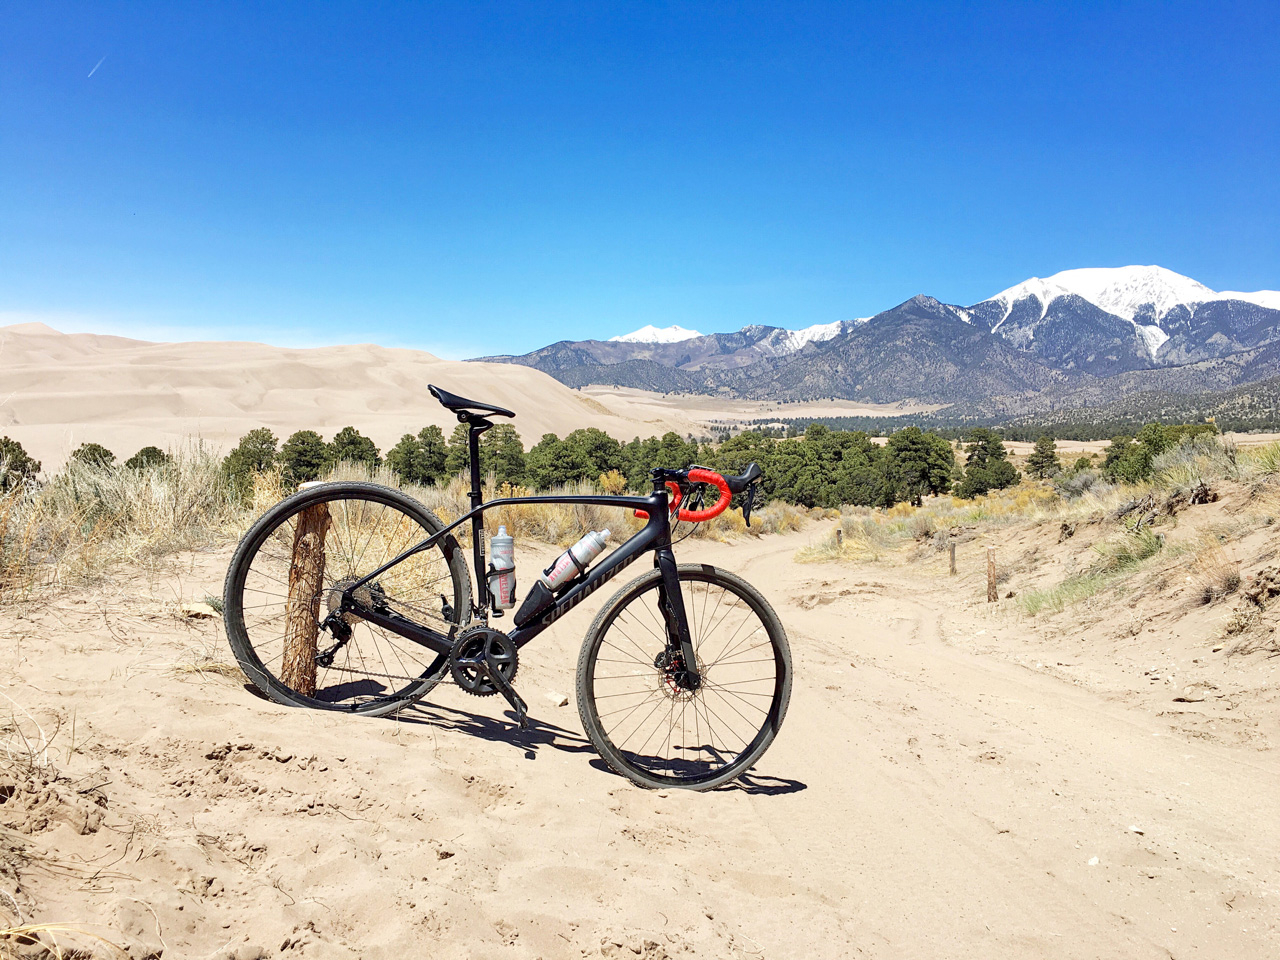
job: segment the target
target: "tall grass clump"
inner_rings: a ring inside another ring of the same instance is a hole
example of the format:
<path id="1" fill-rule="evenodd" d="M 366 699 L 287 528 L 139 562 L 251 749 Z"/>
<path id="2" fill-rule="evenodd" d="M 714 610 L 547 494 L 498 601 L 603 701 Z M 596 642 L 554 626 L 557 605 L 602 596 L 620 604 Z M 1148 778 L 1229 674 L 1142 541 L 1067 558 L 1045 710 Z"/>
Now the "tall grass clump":
<path id="1" fill-rule="evenodd" d="M 152 559 L 173 551 L 203 545 L 219 535 L 238 531 L 247 508 L 223 473 L 219 456 L 198 443 L 176 452 L 169 461 L 140 469 L 117 465 L 97 465 L 73 459 L 45 484 L 26 484 L 0 498 L 0 599 L 12 599 L 71 580 L 96 576 L 114 563 Z"/>
<path id="2" fill-rule="evenodd" d="M 1191 568 L 1194 599 L 1204 605 L 1211 604 L 1234 593 L 1241 585 L 1240 564 L 1227 556 L 1217 538 L 1206 535 L 1195 551 L 1196 556 Z"/>
<path id="3" fill-rule="evenodd" d="M 1241 458 L 1246 463 L 1249 473 L 1254 475 L 1273 476 L 1280 473 L 1280 441 L 1276 441 L 1263 446 L 1247 449 L 1241 453 Z"/>
<path id="4" fill-rule="evenodd" d="M 1222 478 L 1241 479 L 1243 471 L 1241 455 L 1233 440 L 1214 434 L 1199 434 L 1184 438 L 1181 443 L 1155 456 L 1152 461 L 1152 477 L 1156 485 L 1165 489 L 1194 486 L 1202 482 Z"/>

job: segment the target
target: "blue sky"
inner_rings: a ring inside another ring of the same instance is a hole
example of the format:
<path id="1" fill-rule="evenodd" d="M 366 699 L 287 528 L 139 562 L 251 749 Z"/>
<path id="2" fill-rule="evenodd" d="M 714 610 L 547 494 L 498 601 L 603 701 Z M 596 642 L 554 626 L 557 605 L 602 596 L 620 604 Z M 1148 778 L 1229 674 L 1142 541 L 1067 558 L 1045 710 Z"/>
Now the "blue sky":
<path id="1" fill-rule="evenodd" d="M 1280 288 L 1280 4 L 909 4 L 805 3 L 117 4 L 8 3 L 0 13 L 0 323 L 42 319 L 60 328 L 170 339 L 229 338 L 298 345 L 369 341 L 422 348 L 453 357 L 528 350 L 561 338 L 609 337 L 652 322 L 721 332 L 754 322 L 796 327 L 875 313 L 920 292 L 969 304 L 1023 279 L 1073 267 L 1158 263 L 1219 289 Z"/>

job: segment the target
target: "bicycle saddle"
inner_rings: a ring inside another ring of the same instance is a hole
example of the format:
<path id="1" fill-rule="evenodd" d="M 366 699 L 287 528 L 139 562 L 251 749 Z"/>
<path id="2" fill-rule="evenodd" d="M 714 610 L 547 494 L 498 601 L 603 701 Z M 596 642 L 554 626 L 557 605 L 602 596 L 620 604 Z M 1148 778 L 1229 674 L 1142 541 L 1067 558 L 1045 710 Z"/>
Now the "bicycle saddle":
<path id="1" fill-rule="evenodd" d="M 514 412 L 504 408 L 469 400 L 454 394 L 436 386 L 428 384 L 429 391 L 443 406 L 456 414 L 460 422 L 468 422 L 489 415 L 515 418 Z"/>

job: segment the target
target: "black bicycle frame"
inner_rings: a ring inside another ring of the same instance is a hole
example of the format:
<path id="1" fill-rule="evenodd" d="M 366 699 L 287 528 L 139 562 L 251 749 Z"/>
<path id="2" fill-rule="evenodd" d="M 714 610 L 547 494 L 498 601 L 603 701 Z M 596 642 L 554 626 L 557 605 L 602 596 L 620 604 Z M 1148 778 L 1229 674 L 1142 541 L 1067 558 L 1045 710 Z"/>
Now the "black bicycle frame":
<path id="1" fill-rule="evenodd" d="M 663 572 L 660 600 L 667 623 L 669 645 L 678 646 L 688 670 L 696 676 L 694 656 L 671 538 L 668 495 L 664 477 L 654 478 L 654 492 L 646 497 L 616 495 L 511 497 L 483 502 L 478 447 L 479 435 L 493 425 L 480 418 L 470 421 L 469 438 L 472 510 L 449 525 L 358 580 L 343 591 L 340 612 L 348 612 L 447 657 L 452 648 L 454 639 L 385 609 L 379 610 L 359 601 L 355 591 L 408 558 L 429 549 L 467 521 L 471 521 L 479 619 L 487 623 L 489 596 L 484 550 L 483 512 L 501 506 L 546 503 L 612 506 L 646 511 L 649 518 L 645 526 L 586 572 L 556 597 L 552 605 L 528 622 L 517 626 L 507 634 L 518 648 L 526 644 L 648 550 L 655 552 L 655 566 Z"/>

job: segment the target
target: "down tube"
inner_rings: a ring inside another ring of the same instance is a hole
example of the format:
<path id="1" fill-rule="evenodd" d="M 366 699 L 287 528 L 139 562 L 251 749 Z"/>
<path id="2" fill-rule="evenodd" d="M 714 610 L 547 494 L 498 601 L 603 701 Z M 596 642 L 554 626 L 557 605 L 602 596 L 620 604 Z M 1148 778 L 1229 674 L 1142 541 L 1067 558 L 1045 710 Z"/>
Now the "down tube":
<path id="1" fill-rule="evenodd" d="M 528 643 L 544 630 L 644 553 L 653 549 L 656 544 L 670 534 L 665 528 L 665 515 L 654 518 L 640 531 L 588 572 L 587 579 L 560 597 L 552 608 L 536 621 L 514 629 L 509 635 L 518 647 Z"/>

